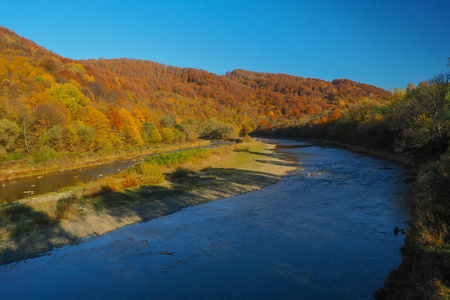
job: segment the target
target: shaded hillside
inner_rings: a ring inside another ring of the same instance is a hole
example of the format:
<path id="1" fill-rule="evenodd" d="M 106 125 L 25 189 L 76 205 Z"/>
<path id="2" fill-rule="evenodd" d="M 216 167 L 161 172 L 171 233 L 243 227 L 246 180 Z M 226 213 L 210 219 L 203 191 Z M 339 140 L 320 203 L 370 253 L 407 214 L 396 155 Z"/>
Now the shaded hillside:
<path id="1" fill-rule="evenodd" d="M 218 126 L 231 136 L 233 131 L 249 132 L 259 127 L 269 127 L 279 124 L 292 124 L 333 120 L 339 114 L 334 111 L 345 111 L 351 104 L 370 101 L 381 105 L 391 94 L 384 90 L 348 80 L 335 80 L 331 82 L 282 74 L 272 74 L 235 70 L 222 76 L 202 70 L 169 66 L 149 61 L 126 59 L 75 60 L 64 58 L 45 49 L 5 28 L 0 28 L 0 144 L 3 157 L 17 152 L 58 151 L 108 151 L 164 142 L 169 143 L 185 140 Z"/>

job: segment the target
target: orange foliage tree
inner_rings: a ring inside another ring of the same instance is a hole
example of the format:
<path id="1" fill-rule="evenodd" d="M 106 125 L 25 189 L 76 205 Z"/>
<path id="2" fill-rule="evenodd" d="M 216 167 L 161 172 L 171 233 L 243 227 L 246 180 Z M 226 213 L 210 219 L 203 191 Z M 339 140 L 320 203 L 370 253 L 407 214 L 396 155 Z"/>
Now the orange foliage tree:
<path id="1" fill-rule="evenodd" d="M 123 127 L 124 122 L 121 116 L 114 106 L 110 105 L 109 105 L 105 112 L 105 115 L 106 117 L 109 121 L 111 125 L 114 129 L 119 130 Z"/>

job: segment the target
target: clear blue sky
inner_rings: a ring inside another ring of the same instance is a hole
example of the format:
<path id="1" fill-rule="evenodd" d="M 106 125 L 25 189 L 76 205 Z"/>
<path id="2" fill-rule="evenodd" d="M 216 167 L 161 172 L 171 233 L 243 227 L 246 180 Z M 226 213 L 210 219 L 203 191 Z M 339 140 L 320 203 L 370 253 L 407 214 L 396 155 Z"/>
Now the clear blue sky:
<path id="1" fill-rule="evenodd" d="M 144 59 L 175 66 L 197 68 L 220 74 L 239 68 L 255 71 L 281 73 L 331 80 L 337 78 L 348 78 L 356 81 L 375 85 L 389 90 L 393 87 L 405 87 L 410 82 L 417 84 L 443 71 L 448 71 L 447 62 L 450 52 L 450 0 L 354 0 L 233 0 L 225 1 L 203 0 L 198 1 L 176 0 L 119 0 L 24 1 L 3 1 L 0 13 L 0 24 L 62 56 L 76 59 L 95 58 L 118 58 L 123 57 Z"/>

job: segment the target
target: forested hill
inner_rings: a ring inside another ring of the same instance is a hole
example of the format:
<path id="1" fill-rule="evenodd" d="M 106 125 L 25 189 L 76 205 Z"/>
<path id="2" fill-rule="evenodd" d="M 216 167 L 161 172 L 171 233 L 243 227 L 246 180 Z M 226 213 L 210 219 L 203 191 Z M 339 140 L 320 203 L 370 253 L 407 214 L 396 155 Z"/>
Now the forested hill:
<path id="1" fill-rule="evenodd" d="M 98 149 L 98 145 L 105 141 L 120 148 L 126 145 L 142 145 L 152 140 L 148 133 L 163 127 L 171 129 L 176 136 L 174 125 L 205 121 L 213 119 L 230 124 L 237 130 L 245 133 L 262 126 L 269 127 L 279 124 L 294 124 L 332 120 L 354 103 L 369 103 L 382 104 L 390 97 L 390 93 L 374 86 L 357 83 L 347 79 L 338 79 L 331 82 L 318 79 L 305 78 L 283 74 L 263 73 L 235 70 L 223 76 L 197 69 L 166 66 L 155 62 L 123 58 L 119 59 L 75 60 L 59 56 L 5 28 L 0 27 L 0 120 L 8 127 L 19 126 L 28 134 L 27 138 L 11 138 L 9 142 L 0 142 L 1 146 L 11 152 L 24 147 L 30 152 L 46 144 L 58 150 L 64 145 L 69 148 L 85 150 Z"/>

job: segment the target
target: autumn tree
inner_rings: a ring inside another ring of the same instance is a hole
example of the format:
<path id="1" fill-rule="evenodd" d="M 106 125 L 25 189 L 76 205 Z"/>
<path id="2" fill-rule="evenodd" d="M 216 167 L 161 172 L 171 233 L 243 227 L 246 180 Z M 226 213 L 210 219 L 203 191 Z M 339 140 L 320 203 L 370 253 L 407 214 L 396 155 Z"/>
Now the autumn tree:
<path id="1" fill-rule="evenodd" d="M 331 112 L 331 113 L 328 118 L 328 122 L 333 122 L 341 118 L 343 114 L 343 111 L 341 109 L 337 108 L 335 109 Z"/>
<path id="2" fill-rule="evenodd" d="M 412 83 L 408 83 L 406 90 L 408 92 L 410 92 L 415 89 L 415 85 Z"/>
<path id="3" fill-rule="evenodd" d="M 111 105 L 109 105 L 105 112 L 105 115 L 106 117 L 109 121 L 111 125 L 115 130 L 119 130 L 122 129 L 124 122 L 121 116 L 115 107 Z"/>
<path id="4" fill-rule="evenodd" d="M 35 128 L 39 128 L 43 130 L 46 130 L 54 126 L 62 125 L 70 121 L 70 115 L 68 109 L 61 103 L 54 101 L 50 101 L 48 102 L 44 102 L 39 104 L 32 112 L 33 117 L 35 121 L 34 126 Z"/>
<path id="5" fill-rule="evenodd" d="M 24 140 L 25 150 L 30 154 L 29 137 L 31 129 L 31 125 L 34 121 L 31 111 L 27 108 L 22 99 L 18 99 L 20 100 L 14 102 L 14 104 L 9 106 L 10 115 L 15 119 L 17 124 L 21 127 L 22 136 Z"/>
<path id="6" fill-rule="evenodd" d="M 140 110 L 136 109 L 133 112 L 133 116 L 138 127 L 140 128 L 146 120 L 143 114 Z"/>
<path id="7" fill-rule="evenodd" d="M 161 127 L 160 132 L 162 138 L 162 142 L 166 144 L 169 144 L 173 142 L 175 137 L 175 135 L 172 129 L 168 128 L 162 128 Z"/>
<path id="8" fill-rule="evenodd" d="M 39 62 L 39 65 L 43 68 L 49 73 L 54 73 L 57 69 L 57 64 L 56 60 L 52 57 L 48 56 L 45 56 L 41 58 Z"/>
<path id="9" fill-rule="evenodd" d="M 104 140 L 111 137 L 110 126 L 108 120 L 103 113 L 92 106 L 85 106 L 78 109 L 75 115 L 76 120 L 80 121 L 82 125 L 91 127 L 95 129 L 96 141 Z"/>
<path id="10" fill-rule="evenodd" d="M 127 142 L 134 146 L 142 146 L 144 143 L 141 136 L 140 132 L 133 117 L 129 111 L 124 108 L 120 108 L 119 113 L 120 115 L 123 120 L 123 129 L 122 129 Z"/>
<path id="11" fill-rule="evenodd" d="M 217 119 L 210 119 L 204 123 L 204 129 L 202 135 L 204 137 L 212 139 L 230 139 L 235 138 L 237 137 L 237 133 L 236 129 L 233 125 L 229 124 L 226 124 L 216 120 Z"/>
<path id="12" fill-rule="evenodd" d="M 61 102 L 61 103 L 65 104 L 70 111 L 74 111 L 82 106 L 90 105 L 90 101 L 78 88 L 78 87 L 70 83 L 60 84 L 56 83 L 46 92 L 56 100 Z"/>

